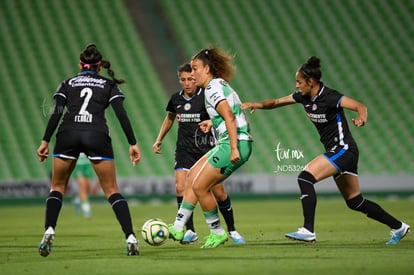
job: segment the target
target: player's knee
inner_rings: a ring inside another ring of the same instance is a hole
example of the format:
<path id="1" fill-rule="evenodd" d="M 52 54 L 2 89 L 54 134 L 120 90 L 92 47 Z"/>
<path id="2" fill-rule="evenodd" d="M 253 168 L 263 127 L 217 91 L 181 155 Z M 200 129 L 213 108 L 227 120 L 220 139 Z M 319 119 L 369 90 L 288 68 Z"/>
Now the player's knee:
<path id="1" fill-rule="evenodd" d="M 346 200 L 346 203 L 348 207 L 349 208 L 356 211 L 360 211 L 360 207 L 361 207 L 365 200 L 362 196 L 361 194 L 358 195 L 350 199 Z"/>
<path id="2" fill-rule="evenodd" d="M 176 195 L 179 196 L 183 196 L 185 191 L 185 185 L 182 185 L 176 184 Z"/>
<path id="3" fill-rule="evenodd" d="M 307 183 L 312 185 L 317 182 L 316 181 L 315 177 L 313 175 L 307 171 L 303 170 L 299 175 L 297 179 L 299 184 L 303 183 Z"/>
<path id="4" fill-rule="evenodd" d="M 197 197 L 203 196 L 206 192 L 207 194 L 207 190 L 199 184 L 195 183 L 192 184 L 192 189 L 194 193 Z"/>

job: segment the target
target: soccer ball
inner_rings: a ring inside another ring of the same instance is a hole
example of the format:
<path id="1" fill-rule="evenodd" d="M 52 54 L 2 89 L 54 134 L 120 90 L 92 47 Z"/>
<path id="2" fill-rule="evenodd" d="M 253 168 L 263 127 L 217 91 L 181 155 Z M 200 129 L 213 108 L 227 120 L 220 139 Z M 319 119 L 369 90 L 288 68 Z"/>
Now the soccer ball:
<path id="1" fill-rule="evenodd" d="M 157 246 L 161 245 L 168 239 L 169 235 L 168 227 L 166 223 L 159 219 L 149 219 L 143 224 L 141 233 L 144 240 L 144 241 L 153 246 Z"/>

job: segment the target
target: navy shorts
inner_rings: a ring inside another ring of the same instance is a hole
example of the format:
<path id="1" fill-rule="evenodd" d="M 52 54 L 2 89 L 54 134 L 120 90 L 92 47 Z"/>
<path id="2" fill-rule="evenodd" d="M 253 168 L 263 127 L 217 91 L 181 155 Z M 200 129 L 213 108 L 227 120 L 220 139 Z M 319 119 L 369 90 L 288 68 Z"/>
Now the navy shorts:
<path id="1" fill-rule="evenodd" d="M 102 132 L 94 131 L 79 130 L 75 131 L 65 131 L 59 132 L 56 136 L 56 143 L 54 149 L 53 156 L 58 157 L 72 159 L 77 159 L 82 151 L 91 160 L 113 160 L 114 158 L 113 150 L 111 142 L 111 138 L 106 133 Z"/>
<path id="2" fill-rule="evenodd" d="M 351 147 L 346 149 L 339 146 L 323 154 L 337 170 L 338 174 L 334 176 L 336 177 L 344 173 L 356 175 L 358 174 L 358 165 L 359 153 L 357 148 Z"/>
<path id="3" fill-rule="evenodd" d="M 175 164 L 174 169 L 177 170 L 188 170 L 205 154 L 201 153 L 197 154 L 183 151 L 178 151 L 180 152 L 176 152 L 175 160 Z"/>

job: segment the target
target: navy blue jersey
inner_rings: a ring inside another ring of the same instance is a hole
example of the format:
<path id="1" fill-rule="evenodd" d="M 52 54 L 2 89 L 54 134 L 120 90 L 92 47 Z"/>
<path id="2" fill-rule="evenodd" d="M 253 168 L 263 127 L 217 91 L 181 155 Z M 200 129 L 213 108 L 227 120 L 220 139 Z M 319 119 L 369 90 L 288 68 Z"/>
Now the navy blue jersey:
<path id="1" fill-rule="evenodd" d="M 117 98 L 124 98 L 124 96 L 120 89 L 110 80 L 92 71 L 83 71 L 78 74 L 62 82 L 53 97 L 62 97 L 65 99 L 66 111 L 59 127 L 59 132 L 67 130 L 84 130 L 99 131 L 108 133 L 108 129 L 105 117 L 105 110 L 109 105 L 111 101 Z"/>
<path id="2" fill-rule="evenodd" d="M 350 147 L 356 148 L 356 144 L 350 132 L 343 108 L 340 107 L 340 103 L 343 97 L 343 95 L 335 90 L 328 88 L 321 83 L 321 88 L 318 94 L 312 99 L 308 96 L 302 96 L 300 91 L 293 93 L 292 96 L 294 101 L 303 105 L 306 111 L 308 116 L 314 125 L 315 125 L 320 136 L 320 140 L 324 146 L 326 151 L 335 150 L 339 147 L 340 148 L 348 149 Z"/>
<path id="3" fill-rule="evenodd" d="M 199 127 L 198 123 L 202 121 L 210 119 L 205 107 L 204 98 L 204 89 L 199 88 L 191 98 L 184 97 L 184 93 L 182 90 L 172 95 L 167 105 L 166 110 L 167 111 L 175 114 L 178 124 L 178 135 L 176 145 L 176 152 L 187 152 L 191 154 L 203 154 L 214 146 L 214 136 L 210 133 L 204 134 Z"/>

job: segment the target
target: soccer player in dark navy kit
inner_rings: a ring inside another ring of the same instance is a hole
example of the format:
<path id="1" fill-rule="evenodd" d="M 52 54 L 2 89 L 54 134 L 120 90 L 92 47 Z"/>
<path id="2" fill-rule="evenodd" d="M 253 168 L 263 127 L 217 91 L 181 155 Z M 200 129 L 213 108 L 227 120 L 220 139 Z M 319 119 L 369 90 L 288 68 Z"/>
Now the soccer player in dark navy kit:
<path id="1" fill-rule="evenodd" d="M 133 229 L 129 208 L 127 202 L 120 193 L 117 185 L 113 150 L 104 113 L 106 108 L 111 105 L 120 123 L 130 145 L 129 150 L 130 159 L 133 165 L 137 164 L 140 160 L 141 155 L 128 117 L 123 105 L 124 96 L 117 85 L 125 82 L 115 78 L 109 62 L 102 60 L 102 56 L 94 44 L 90 44 L 80 54 L 79 73 L 61 83 L 54 95 L 55 105 L 46 128 L 43 138 L 37 152 L 39 160 L 43 162 L 47 159 L 49 151 L 48 144 L 66 108 L 64 115 L 56 136 L 56 142 L 53 154 L 53 169 L 50 193 L 46 201 L 45 232 L 39 247 L 39 254 L 45 257 L 50 254 L 55 232 L 58 216 L 62 206 L 62 201 L 69 179 L 81 152 L 85 153 L 90 160 L 106 197 L 111 205 L 125 235 L 127 246 L 127 255 L 139 255 L 138 244 Z M 107 68 L 112 79 L 106 78 L 99 74 L 102 68 Z"/>
<path id="2" fill-rule="evenodd" d="M 357 168 L 359 154 L 357 146 L 351 134 L 343 109 L 347 109 L 357 112 L 357 117 L 352 119 L 353 124 L 357 127 L 365 126 L 367 119 L 367 109 L 363 104 L 340 93 L 326 86 L 321 81 L 320 58 L 313 56 L 296 71 L 296 93 L 277 99 L 271 99 L 256 103 L 247 102 L 243 104 L 242 109 L 250 108 L 252 113 L 257 109 L 272 109 L 296 103 L 302 104 L 311 122 L 315 125 L 320 136 L 320 140 L 325 148 L 325 152 L 307 164 L 303 171 L 298 175 L 298 181 L 301 192 L 301 197 L 304 219 L 304 225 L 298 231 L 286 234 L 287 238 L 301 241 L 312 242 L 316 241 L 316 235 L 314 231 L 314 220 L 316 204 L 315 183 L 333 175 L 338 188 L 350 209 L 364 213 L 370 218 L 389 226 L 391 230 L 391 238 L 386 244 L 397 244 L 410 230 L 410 226 L 398 220 L 389 214 L 376 203 L 364 198 L 361 193 L 358 179 Z"/>
<path id="3" fill-rule="evenodd" d="M 153 151 L 160 155 L 162 141 L 172 126 L 176 119 L 178 123 L 178 135 L 176 144 L 175 159 L 175 171 L 176 193 L 178 208 L 181 205 L 184 193 L 185 186 L 185 182 L 189 170 L 201 157 L 215 145 L 215 139 L 211 132 L 207 133 L 203 133 L 198 124 L 203 121 L 210 119 L 205 107 L 204 96 L 204 89 L 196 86 L 195 81 L 191 73 L 192 69 L 190 63 L 182 64 L 178 69 L 178 76 L 179 82 L 182 87 L 180 91 L 172 95 L 166 107 L 167 114 L 164 120 L 157 138 L 153 146 Z M 211 189 L 217 200 L 221 212 L 226 222 L 230 237 L 234 243 L 239 244 L 245 243 L 244 239 L 236 230 L 234 224 L 234 216 L 230 198 L 226 192 L 223 184 L 218 184 Z M 181 243 L 186 244 L 194 242 L 198 240 L 198 236 L 195 232 L 192 215 L 186 223 L 187 230 Z"/>

